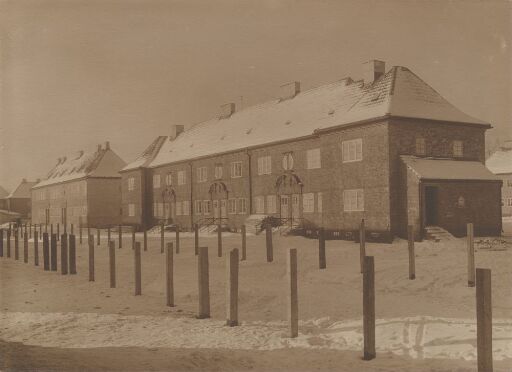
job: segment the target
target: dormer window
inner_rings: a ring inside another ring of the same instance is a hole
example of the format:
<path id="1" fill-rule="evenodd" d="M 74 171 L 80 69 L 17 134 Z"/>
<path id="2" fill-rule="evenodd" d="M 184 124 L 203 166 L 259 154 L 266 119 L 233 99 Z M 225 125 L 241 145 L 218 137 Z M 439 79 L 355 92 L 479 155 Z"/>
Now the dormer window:
<path id="1" fill-rule="evenodd" d="M 417 138 L 416 139 L 416 150 L 415 148 L 416 155 L 418 155 L 422 156 L 426 155 L 426 143 L 425 138 L 419 137 Z"/>

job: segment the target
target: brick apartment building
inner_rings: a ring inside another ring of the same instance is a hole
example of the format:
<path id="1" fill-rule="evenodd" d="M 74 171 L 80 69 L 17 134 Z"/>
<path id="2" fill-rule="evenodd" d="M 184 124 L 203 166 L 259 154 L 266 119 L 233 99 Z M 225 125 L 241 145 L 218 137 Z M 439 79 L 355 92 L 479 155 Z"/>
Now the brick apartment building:
<path id="1" fill-rule="evenodd" d="M 36 184 L 32 189 L 32 217 L 33 223 L 40 224 L 60 223 L 78 225 L 80 220 L 84 226 L 101 227 L 119 224 L 121 220 L 121 198 L 120 194 L 121 178 L 119 171 L 127 164 L 111 149 L 108 141 L 104 146 L 98 145 L 97 150 L 87 153 L 80 151 L 72 156 L 67 156 L 59 158 L 56 165 L 51 169 L 46 179 Z"/>
<path id="2" fill-rule="evenodd" d="M 486 164 L 487 168 L 501 179 L 503 183 L 502 188 L 502 210 L 503 216 L 512 216 L 512 141 L 507 141 L 487 159 Z"/>
<path id="3" fill-rule="evenodd" d="M 6 207 L 8 212 L 14 213 L 18 213 L 22 219 L 31 219 L 31 188 L 38 182 L 30 182 L 24 179 L 18 185 L 6 198 Z"/>
<path id="4" fill-rule="evenodd" d="M 185 132 L 183 126 L 175 125 L 170 128 L 170 135 L 158 137 L 139 158 L 122 170 L 123 223 L 149 227 L 164 220 L 189 230 L 194 223 L 201 225 L 220 222 L 236 230 L 249 219 L 273 216 L 283 223 L 301 226 L 307 232 L 323 227 L 331 238 L 353 238 L 361 220 L 365 219 L 369 239 L 390 241 L 394 235 L 405 236 L 408 223 L 413 225 L 419 239 L 427 225 L 439 225 L 458 235 L 464 234 L 466 221 L 474 221 L 476 234 L 499 234 L 501 230 L 500 181 L 484 167 L 485 133 L 491 126 L 460 111 L 406 67 L 396 66 L 385 72 L 385 62 L 372 60 L 365 64 L 364 80 L 355 81 L 348 77 L 334 83 L 301 92 L 299 82 L 284 85 L 279 99 L 236 111 L 233 103 L 221 106 L 220 117 L 192 126 Z"/>

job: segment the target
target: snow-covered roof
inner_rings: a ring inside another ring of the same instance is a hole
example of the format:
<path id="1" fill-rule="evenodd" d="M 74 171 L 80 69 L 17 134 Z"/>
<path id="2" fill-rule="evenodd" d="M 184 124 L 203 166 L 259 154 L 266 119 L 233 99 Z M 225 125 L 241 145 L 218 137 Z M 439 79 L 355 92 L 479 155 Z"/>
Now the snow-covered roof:
<path id="1" fill-rule="evenodd" d="M 5 199 L 9 194 L 10 193 L 6 191 L 6 189 L 1 186 L 0 187 L 0 199 Z"/>
<path id="2" fill-rule="evenodd" d="M 21 182 L 7 197 L 8 198 L 31 198 L 31 188 L 38 183 L 36 182 L 29 182 L 24 179 Z"/>
<path id="3" fill-rule="evenodd" d="M 214 154 L 238 150 L 312 135 L 316 132 L 357 122 L 391 116 L 459 122 L 481 125 L 489 125 L 485 122 L 469 116 L 456 108 L 416 75 L 405 67 L 395 66 L 373 83 L 369 84 L 349 78 L 302 92 L 290 99 L 281 100 L 277 99 L 236 112 L 226 118 L 215 118 L 195 125 L 174 139 L 166 138 L 153 160 L 146 162 L 146 166 L 153 167 Z M 147 158 L 141 157 L 126 168 L 135 168 L 141 166 Z"/>
<path id="4" fill-rule="evenodd" d="M 512 173 L 512 148 L 503 147 L 493 153 L 486 161 L 486 165 L 489 170 L 495 174 L 503 174 Z"/>
<path id="5" fill-rule="evenodd" d="M 46 186 L 79 179 L 91 176 L 104 177 L 120 177 L 119 171 L 125 166 L 125 162 L 116 154 L 111 150 L 109 144 L 102 148 L 100 144 L 96 151 L 86 152 L 80 151 L 72 155 L 59 158 L 57 163 L 50 171 L 45 179 L 35 185 L 34 188 Z"/>
<path id="6" fill-rule="evenodd" d="M 492 173 L 481 163 L 477 161 L 466 161 L 449 159 L 433 158 L 420 158 L 413 156 L 402 155 L 401 158 L 407 166 L 410 169 L 416 174 L 418 178 L 426 180 L 471 180 L 494 181 L 499 181 L 501 180 Z"/>
<path id="7" fill-rule="evenodd" d="M 167 136 L 159 136 L 154 140 L 136 160 L 130 163 L 122 169 L 123 171 L 136 169 L 142 167 L 147 166 L 154 158 L 160 149 L 163 144 L 167 139 Z"/>

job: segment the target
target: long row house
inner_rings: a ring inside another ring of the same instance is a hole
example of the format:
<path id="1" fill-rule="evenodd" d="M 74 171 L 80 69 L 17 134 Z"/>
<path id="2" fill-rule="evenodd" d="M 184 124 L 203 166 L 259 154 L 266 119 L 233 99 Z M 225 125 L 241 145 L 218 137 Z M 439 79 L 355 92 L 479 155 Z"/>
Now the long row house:
<path id="1" fill-rule="evenodd" d="M 219 117 L 188 127 L 173 125 L 168 136 L 158 136 L 139 158 L 122 169 L 122 223 L 146 227 L 161 223 L 179 224 L 182 229 L 191 229 L 194 224 L 202 226 L 220 223 L 235 230 L 244 224 L 271 216 L 282 224 L 313 231 L 321 227 L 333 238 L 352 238 L 363 218 L 371 239 L 389 241 L 395 236 L 406 236 L 408 224 L 414 226 L 417 238 L 421 238 L 427 226 L 441 226 L 456 235 L 464 235 L 467 222 L 474 222 L 476 235 L 499 235 L 501 231 L 501 181 L 485 168 L 485 132 L 492 125 L 461 112 L 408 68 L 396 65 L 386 72 L 384 62 L 373 60 L 364 64 L 364 80 L 353 81 L 350 77 L 303 92 L 299 82 L 282 85 L 280 98 L 238 111 L 233 103 L 222 105 Z"/>

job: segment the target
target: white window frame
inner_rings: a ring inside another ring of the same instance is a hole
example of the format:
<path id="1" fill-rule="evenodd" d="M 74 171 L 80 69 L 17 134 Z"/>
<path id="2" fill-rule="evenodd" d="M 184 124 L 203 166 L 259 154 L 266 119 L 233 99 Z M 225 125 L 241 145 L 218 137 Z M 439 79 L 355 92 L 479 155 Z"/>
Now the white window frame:
<path id="1" fill-rule="evenodd" d="M 323 213 L 323 194 L 322 192 L 318 192 L 317 195 L 317 212 L 319 213 Z"/>
<path id="2" fill-rule="evenodd" d="M 155 189 L 160 188 L 161 184 L 161 179 L 160 174 L 154 174 L 153 177 L 153 188 Z"/>
<path id="3" fill-rule="evenodd" d="M 202 215 L 203 213 L 203 201 L 201 200 L 195 200 L 194 203 L 194 214 L 197 215 Z"/>
<path id="4" fill-rule="evenodd" d="M 228 199 L 228 214 L 236 214 L 237 212 L 237 199 L 233 198 L 229 198 L 231 199 Z"/>
<path id="5" fill-rule="evenodd" d="M 258 175 L 270 175 L 272 171 L 272 166 L 271 157 L 272 156 L 268 155 L 267 156 L 263 156 L 258 158 Z"/>
<path id="6" fill-rule="evenodd" d="M 302 194 L 303 198 L 303 212 L 306 213 L 314 213 L 315 209 L 315 197 L 314 193 L 304 193 Z"/>
<path id="7" fill-rule="evenodd" d="M 343 191 L 343 210 L 346 212 L 351 212 L 364 211 L 364 189 L 351 189 Z"/>
<path id="8" fill-rule="evenodd" d="M 342 141 L 342 162 L 345 163 L 361 161 L 363 160 L 362 142 L 362 138 L 355 139 Z"/>
<path id="9" fill-rule="evenodd" d="M 185 185 L 186 183 L 186 174 L 184 170 L 181 170 L 177 172 L 177 176 L 178 180 L 177 179 L 178 185 Z"/>
<path id="10" fill-rule="evenodd" d="M 236 200 L 238 205 L 237 208 L 238 214 L 247 214 L 247 199 L 245 198 L 240 198 Z"/>
<path id="11" fill-rule="evenodd" d="M 320 169 L 321 167 L 321 152 L 320 148 L 314 148 L 316 149 L 311 149 L 307 150 L 306 154 L 307 160 L 307 169 Z"/>
<path id="12" fill-rule="evenodd" d="M 292 170 L 294 166 L 294 162 L 293 153 L 291 152 L 287 152 L 283 154 L 282 164 L 282 168 L 285 170 Z"/>
<path id="13" fill-rule="evenodd" d="M 212 205 L 211 200 L 204 200 L 203 203 L 203 213 L 204 215 L 208 215 L 211 214 L 212 209 Z"/>
<path id="14" fill-rule="evenodd" d="M 188 216 L 189 214 L 190 216 L 190 202 L 188 201 L 183 201 L 182 204 L 182 215 Z"/>
<path id="15" fill-rule="evenodd" d="M 222 179 L 223 175 L 223 165 L 221 164 L 216 164 L 214 168 L 214 177 L 216 180 L 221 179 Z"/>
<path id="16" fill-rule="evenodd" d="M 172 172 L 171 174 L 170 172 L 166 174 L 165 178 L 165 182 L 167 186 L 171 186 L 172 184 Z"/>
<path id="17" fill-rule="evenodd" d="M 257 196 L 254 198 L 255 210 L 255 214 L 265 214 L 265 200 L 264 196 Z"/>
<path id="18" fill-rule="evenodd" d="M 129 203 L 128 206 L 128 216 L 131 217 L 135 217 L 135 204 L 133 203 Z"/>
<path id="19" fill-rule="evenodd" d="M 135 177 L 130 177 L 127 179 L 128 191 L 134 191 L 135 187 Z"/>
<path id="20" fill-rule="evenodd" d="M 207 181 L 207 167 L 203 166 L 201 167 L 196 168 L 197 182 L 199 183 L 203 183 Z"/>
<path id="21" fill-rule="evenodd" d="M 181 216 L 182 214 L 182 203 L 178 201 L 175 204 L 175 210 L 176 216 Z"/>
<path id="22" fill-rule="evenodd" d="M 507 198 L 507 205 L 508 207 L 512 207 L 512 198 L 508 197 L 510 198 Z"/>
<path id="23" fill-rule="evenodd" d="M 270 214 L 276 214 L 277 212 L 277 199 L 276 195 L 267 195 L 266 197 L 267 213 Z"/>
<path id="24" fill-rule="evenodd" d="M 240 161 L 236 161 L 231 163 L 231 178 L 238 178 L 242 177 L 242 162 Z"/>
<path id="25" fill-rule="evenodd" d="M 160 217 L 164 217 L 164 203 L 160 202 L 158 202 L 157 205 L 157 216 Z"/>
<path id="26" fill-rule="evenodd" d="M 464 153 L 464 148 L 463 141 L 461 140 L 454 140 L 452 146 L 453 156 L 458 157 L 463 157 Z"/>
<path id="27" fill-rule="evenodd" d="M 425 156 L 426 154 L 426 141 L 424 137 L 417 137 L 415 143 L 415 153 L 416 155 Z"/>

